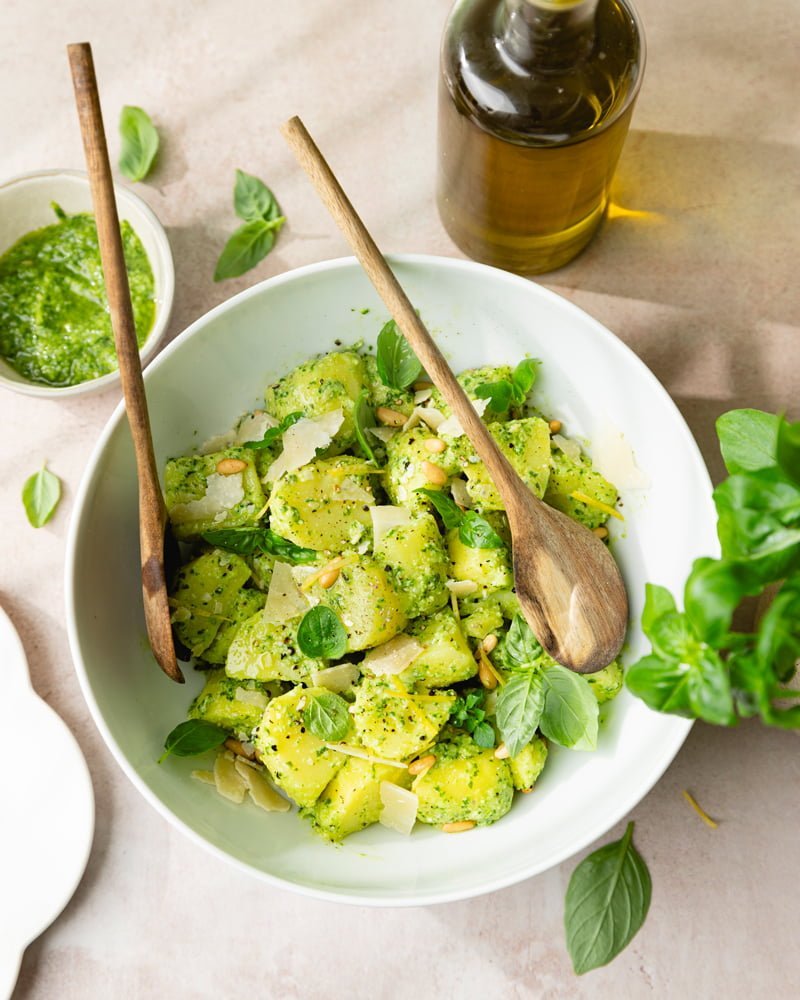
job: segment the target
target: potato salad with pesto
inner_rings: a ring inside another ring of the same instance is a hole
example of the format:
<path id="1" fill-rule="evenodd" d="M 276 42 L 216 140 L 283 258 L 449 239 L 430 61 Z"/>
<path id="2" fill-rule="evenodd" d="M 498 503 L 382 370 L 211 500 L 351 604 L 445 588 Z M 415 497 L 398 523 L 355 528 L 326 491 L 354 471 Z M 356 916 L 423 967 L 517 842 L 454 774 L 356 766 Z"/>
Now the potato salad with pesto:
<path id="1" fill-rule="evenodd" d="M 168 460 L 163 477 L 171 527 L 182 545 L 183 563 L 170 588 L 174 634 L 182 655 L 205 673 L 205 685 L 189 707 L 188 718 L 167 736 L 163 757 L 216 752 L 212 769 L 192 772 L 234 803 L 249 798 L 267 810 L 289 810 L 293 802 L 319 835 L 336 842 L 376 822 L 405 835 L 418 823 L 455 833 L 496 822 L 512 808 L 516 792 L 529 793 L 545 767 L 550 744 L 592 751 L 598 736 L 598 705 L 616 696 L 622 685 L 622 667 L 615 661 L 596 674 L 580 676 L 555 663 L 540 647 L 520 611 L 513 584 L 511 538 L 499 494 L 460 425 L 391 321 L 382 328 L 375 349 L 343 348 L 304 362 L 266 389 L 263 407 L 242 416 L 234 428 L 191 454 Z M 538 362 L 525 358 L 516 365 L 467 369 L 457 378 L 509 460 L 534 494 L 604 538 L 619 496 L 557 420 L 540 412 L 532 398 Z"/>

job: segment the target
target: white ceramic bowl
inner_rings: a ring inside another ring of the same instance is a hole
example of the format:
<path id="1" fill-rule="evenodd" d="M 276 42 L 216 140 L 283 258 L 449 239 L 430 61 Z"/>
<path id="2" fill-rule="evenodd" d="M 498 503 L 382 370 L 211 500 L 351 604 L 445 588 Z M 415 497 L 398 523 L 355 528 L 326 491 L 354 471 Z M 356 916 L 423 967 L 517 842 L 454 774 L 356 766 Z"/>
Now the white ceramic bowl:
<path id="1" fill-rule="evenodd" d="M 67 214 L 93 211 L 89 182 L 85 172 L 70 170 L 48 170 L 23 175 L 0 184 L 0 256 L 26 233 L 57 221 L 50 202 L 58 203 Z M 153 325 L 140 350 L 142 365 L 152 356 L 168 325 L 174 298 L 174 271 L 172 255 L 166 233 L 152 210 L 133 192 L 117 184 L 115 189 L 119 219 L 128 221 L 139 237 L 150 261 L 155 283 L 155 317 Z M 57 399 L 101 391 L 119 382 L 119 374 L 116 370 L 100 377 L 71 386 L 53 387 L 28 381 L 0 357 L 0 385 L 28 395 Z"/>
<path id="2" fill-rule="evenodd" d="M 457 838 L 420 825 L 408 839 L 374 825 L 334 848 L 316 836 L 296 814 L 265 814 L 252 805 L 234 806 L 189 776 L 198 761 L 173 759 L 155 764 L 165 736 L 184 717 L 190 699 L 203 682 L 190 669 L 187 687 L 178 687 L 161 674 L 147 648 L 141 606 L 137 543 L 137 499 L 133 453 L 122 409 L 113 415 L 93 454 L 78 495 L 67 548 L 66 593 L 70 645 L 83 690 L 100 731 L 123 769 L 149 802 L 192 839 L 265 880 L 312 895 L 361 904 L 416 905 L 458 899 L 501 888 L 551 867 L 596 839 L 633 808 L 663 773 L 690 730 L 687 720 L 655 713 L 624 691 L 609 707 L 595 754 L 555 750 L 533 795 L 518 797 L 506 818 Z M 608 420 L 624 431 L 652 485 L 648 490 L 624 496 L 625 523 L 613 547 L 628 583 L 634 624 L 640 619 L 645 581 L 656 581 L 679 593 L 694 557 L 717 551 L 710 482 L 694 440 L 665 390 L 637 357 L 602 326 L 569 302 L 529 281 L 478 264 L 424 256 L 394 257 L 394 270 L 456 369 L 489 363 L 515 362 L 527 353 L 543 361 L 534 397 L 546 411 L 563 419 L 567 433 L 592 437 Z M 178 337 L 149 368 L 145 376 L 159 464 L 231 426 L 240 413 L 261 403 L 264 386 L 296 364 L 340 342 L 374 341 L 387 313 L 358 265 L 350 258 L 308 266 L 257 285 L 211 311 Z M 648 648 L 637 624 L 631 625 L 626 658 L 629 663 Z"/>

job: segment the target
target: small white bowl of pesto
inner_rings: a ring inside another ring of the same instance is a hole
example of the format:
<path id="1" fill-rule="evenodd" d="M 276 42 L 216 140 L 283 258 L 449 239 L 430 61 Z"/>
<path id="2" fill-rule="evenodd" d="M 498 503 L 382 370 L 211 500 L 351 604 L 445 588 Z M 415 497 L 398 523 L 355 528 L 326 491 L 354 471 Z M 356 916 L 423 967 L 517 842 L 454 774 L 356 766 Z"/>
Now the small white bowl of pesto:
<path id="1" fill-rule="evenodd" d="M 104 285 L 88 178 L 83 171 L 49 170 L 23 175 L 0 184 L 0 386 L 38 397 L 61 398 L 103 390 L 119 382 L 116 353 Z M 151 209 L 127 188 L 115 186 L 138 342 L 143 365 L 151 357 L 166 329 L 174 297 L 174 267 L 166 233 Z"/>

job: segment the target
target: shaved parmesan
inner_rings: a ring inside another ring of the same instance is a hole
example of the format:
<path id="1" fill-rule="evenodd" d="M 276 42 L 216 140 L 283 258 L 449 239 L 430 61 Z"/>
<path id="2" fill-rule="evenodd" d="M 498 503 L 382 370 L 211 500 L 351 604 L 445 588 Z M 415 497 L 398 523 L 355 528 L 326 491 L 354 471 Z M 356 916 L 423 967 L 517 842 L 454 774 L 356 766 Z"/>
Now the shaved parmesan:
<path id="1" fill-rule="evenodd" d="M 264 692 L 257 690 L 252 690 L 241 687 L 237 687 L 233 700 L 262 709 L 266 708 L 268 699 Z"/>
<path id="2" fill-rule="evenodd" d="M 344 421 L 344 412 L 339 408 L 313 418 L 302 418 L 287 429 L 283 435 L 283 452 L 271 465 L 265 479 L 274 482 L 279 476 L 288 471 L 293 471 L 309 463 L 315 458 L 317 451 L 327 448 Z"/>
<path id="3" fill-rule="evenodd" d="M 267 429 L 277 426 L 277 421 L 269 414 L 264 411 L 255 411 L 242 416 L 234 428 L 222 434 L 214 436 L 203 443 L 200 450 L 200 455 L 205 455 L 220 451 L 232 446 L 250 441 L 263 439 Z"/>
<path id="4" fill-rule="evenodd" d="M 459 507 L 466 508 L 471 508 L 473 505 L 473 500 L 468 490 L 466 482 L 459 478 L 454 478 L 450 484 L 451 492 L 454 501 Z"/>
<path id="5" fill-rule="evenodd" d="M 423 650 L 423 646 L 415 639 L 404 634 L 400 634 L 387 642 L 367 651 L 361 666 L 376 674 L 385 675 L 400 674 Z"/>
<path id="6" fill-rule="evenodd" d="M 347 744 L 336 744 L 327 742 L 323 745 L 328 749 L 340 753 L 346 756 L 350 756 L 365 760 L 371 763 L 384 765 L 394 767 L 401 770 L 407 770 L 407 764 L 372 755 Z"/>
<path id="7" fill-rule="evenodd" d="M 553 434 L 551 440 L 571 461 L 577 462 L 581 456 L 581 448 L 578 442 L 572 439 L 569 439 L 560 434 Z"/>
<path id="8" fill-rule="evenodd" d="M 453 438 L 462 436 L 465 432 L 457 417 L 453 414 L 439 424 L 437 431 L 440 436 L 453 437 Z M 482 417 L 490 402 L 488 399 L 476 399 L 470 401 L 478 416 Z"/>
<path id="9" fill-rule="evenodd" d="M 415 406 L 410 416 L 402 428 L 403 432 L 412 429 L 421 423 L 425 423 L 431 429 L 436 431 L 445 420 L 445 416 L 437 409 L 430 407 L 423 407 Z"/>
<path id="10" fill-rule="evenodd" d="M 174 505 L 170 515 L 180 521 L 208 519 L 223 520 L 226 513 L 243 500 L 245 495 L 242 476 L 241 472 L 230 475 L 221 475 L 214 472 L 207 478 L 205 496 L 184 504 Z"/>
<path id="11" fill-rule="evenodd" d="M 453 580 L 447 579 L 446 586 L 453 597 L 459 598 L 468 596 L 474 593 L 479 589 L 477 583 L 471 580 Z"/>
<path id="12" fill-rule="evenodd" d="M 246 785 L 236 768 L 233 754 L 227 751 L 217 756 L 214 766 L 214 779 L 218 793 L 231 801 L 238 803 L 243 801 L 246 790 Z"/>
<path id="13" fill-rule="evenodd" d="M 212 785 L 216 784 L 213 771 L 205 770 L 193 770 L 191 773 L 191 777 L 204 783 Z"/>
<path id="14" fill-rule="evenodd" d="M 398 428 L 387 426 L 376 426 L 367 428 L 368 431 L 381 442 L 386 443 L 398 432 Z"/>
<path id="15" fill-rule="evenodd" d="M 370 506 L 370 515 L 372 520 L 373 536 L 373 547 L 378 544 L 383 537 L 392 530 L 397 527 L 409 524 L 412 519 L 411 511 L 407 508 L 387 505 L 388 506 Z"/>
<path id="16" fill-rule="evenodd" d="M 236 759 L 235 767 L 238 774 L 243 781 L 253 801 L 265 811 L 288 812 L 292 805 L 276 791 L 268 781 L 261 770 L 253 765 L 241 759 Z"/>
<path id="17" fill-rule="evenodd" d="M 409 835 L 414 827 L 417 816 L 419 801 L 416 794 L 395 784 L 385 781 L 381 781 L 379 789 L 380 798 L 383 806 L 379 818 L 380 824 L 403 835 Z"/>
<path id="18" fill-rule="evenodd" d="M 429 400 L 433 393 L 433 387 L 429 387 L 423 389 L 417 390 L 414 395 L 414 401 L 415 405 L 419 406 Z"/>
<path id="19" fill-rule="evenodd" d="M 290 620 L 307 611 L 309 607 L 309 603 L 298 587 L 289 564 L 281 562 L 275 562 L 263 614 L 266 621 L 279 624 Z"/>
<path id="20" fill-rule="evenodd" d="M 354 501 L 358 503 L 372 504 L 374 500 L 373 494 L 367 490 L 352 478 L 345 478 L 340 484 L 338 483 L 332 488 L 331 497 L 333 501 Z"/>
<path id="21" fill-rule="evenodd" d="M 310 673 L 312 686 L 325 688 L 336 693 L 341 693 L 351 688 L 361 674 L 358 666 L 354 664 L 342 664 Z"/>
<path id="22" fill-rule="evenodd" d="M 650 477 L 638 467 L 632 448 L 622 433 L 610 423 L 606 423 L 593 437 L 592 448 L 592 460 L 596 469 L 620 490 L 648 489 L 652 482 Z"/>

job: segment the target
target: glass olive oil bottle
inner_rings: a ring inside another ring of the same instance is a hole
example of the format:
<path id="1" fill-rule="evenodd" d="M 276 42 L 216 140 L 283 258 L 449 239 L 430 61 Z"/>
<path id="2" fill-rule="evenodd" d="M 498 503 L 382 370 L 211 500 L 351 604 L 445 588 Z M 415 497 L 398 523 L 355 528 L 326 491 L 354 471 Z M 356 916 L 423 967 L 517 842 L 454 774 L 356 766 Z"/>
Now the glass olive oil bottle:
<path id="1" fill-rule="evenodd" d="M 599 226 L 608 203 L 610 183 L 625 139 L 644 67 L 644 41 L 639 22 L 629 0 L 460 0 L 454 7 L 445 30 L 441 55 L 437 200 L 443 223 L 456 244 L 472 258 L 522 274 L 541 273 L 564 265 L 586 246 Z"/>

